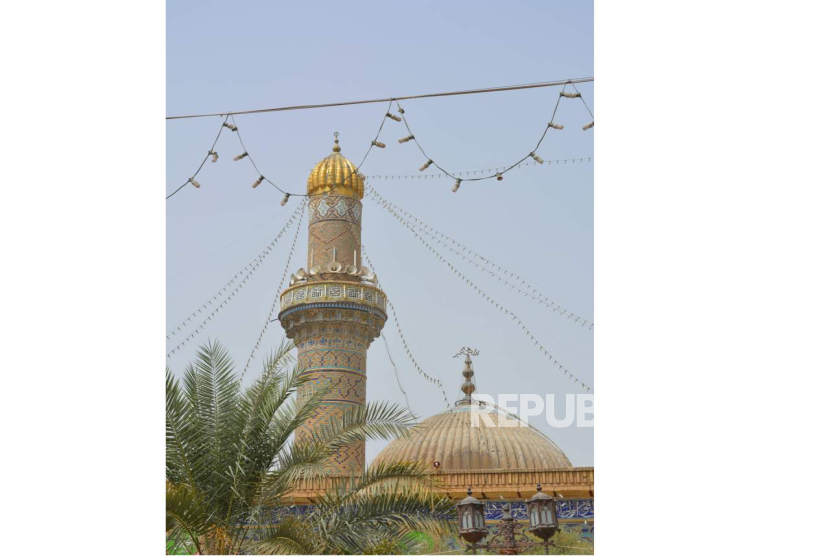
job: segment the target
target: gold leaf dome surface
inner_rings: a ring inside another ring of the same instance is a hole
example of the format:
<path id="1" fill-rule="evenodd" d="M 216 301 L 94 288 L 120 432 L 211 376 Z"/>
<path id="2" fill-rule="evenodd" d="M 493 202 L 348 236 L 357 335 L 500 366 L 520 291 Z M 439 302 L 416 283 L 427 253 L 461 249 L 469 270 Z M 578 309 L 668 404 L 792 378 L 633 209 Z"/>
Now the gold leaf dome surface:
<path id="1" fill-rule="evenodd" d="M 358 174 L 355 165 L 340 153 L 339 142 L 336 138 L 332 154 L 320 161 L 313 169 L 308 179 L 307 190 L 307 195 L 317 195 L 327 193 L 333 195 L 339 195 L 362 199 L 364 194 L 364 181 L 362 176 Z"/>
<path id="2" fill-rule="evenodd" d="M 509 427 L 489 427 L 480 419 L 478 427 L 471 427 L 471 405 L 462 405 L 451 410 L 431 417 L 423 421 L 410 437 L 396 439 L 380 452 L 372 464 L 414 461 L 431 468 L 434 462 L 439 462 L 441 471 L 502 469 L 506 470 L 568 468 L 574 467 L 563 451 L 549 439 L 534 428 L 525 426 Z M 498 424 L 496 413 L 490 413 L 491 422 Z M 518 425 L 518 419 L 508 415 L 507 419 Z"/>

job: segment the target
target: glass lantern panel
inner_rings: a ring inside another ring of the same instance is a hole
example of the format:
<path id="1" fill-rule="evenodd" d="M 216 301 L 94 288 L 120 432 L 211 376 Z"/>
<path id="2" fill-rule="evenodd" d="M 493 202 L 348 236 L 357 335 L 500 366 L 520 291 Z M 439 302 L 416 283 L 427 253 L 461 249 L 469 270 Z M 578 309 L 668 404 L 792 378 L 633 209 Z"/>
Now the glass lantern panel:
<path id="1" fill-rule="evenodd" d="M 535 504 L 532 508 L 530 515 L 530 527 L 534 527 L 539 523 L 539 519 L 538 508 Z"/>

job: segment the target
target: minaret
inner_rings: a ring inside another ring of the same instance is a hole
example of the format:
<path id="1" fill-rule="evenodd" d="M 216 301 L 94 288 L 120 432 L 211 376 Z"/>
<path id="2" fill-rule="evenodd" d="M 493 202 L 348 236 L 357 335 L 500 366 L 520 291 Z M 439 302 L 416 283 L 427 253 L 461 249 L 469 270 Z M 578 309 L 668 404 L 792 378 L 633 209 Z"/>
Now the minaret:
<path id="1" fill-rule="evenodd" d="M 298 349 L 298 364 L 303 374 L 312 379 L 298 393 L 301 401 L 325 385 L 330 387 L 319 410 L 297 430 L 296 441 L 302 441 L 317 429 L 342 415 L 345 408 L 366 405 L 366 356 L 369 345 L 380 333 L 386 320 L 386 297 L 377 286 L 377 277 L 361 264 L 361 223 L 364 180 L 350 161 L 340 154 L 339 142 L 336 133 L 333 153 L 317 164 L 308 179 L 307 192 L 309 196 L 308 266 L 292 275 L 289 287 L 282 293 L 279 319 L 289 338 L 293 339 Z M 334 458 L 334 473 L 362 472 L 365 466 L 365 443 L 358 442 L 339 451 Z"/>

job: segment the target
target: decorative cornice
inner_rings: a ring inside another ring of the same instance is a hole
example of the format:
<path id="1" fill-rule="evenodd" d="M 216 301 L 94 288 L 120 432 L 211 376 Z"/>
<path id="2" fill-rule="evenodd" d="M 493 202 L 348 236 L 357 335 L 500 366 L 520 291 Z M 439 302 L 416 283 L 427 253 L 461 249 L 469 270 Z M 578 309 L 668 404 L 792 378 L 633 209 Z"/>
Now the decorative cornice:
<path id="1" fill-rule="evenodd" d="M 433 473 L 440 485 L 439 490 L 455 500 L 465 498 L 467 487 L 472 488 L 474 496 L 483 501 L 507 499 L 520 500 L 529 498 L 536 493 L 536 485 L 540 484 L 545 492 L 555 497 L 568 498 L 594 498 L 594 467 L 578 467 L 576 468 L 511 470 L 507 469 L 447 471 Z M 300 479 L 290 497 L 298 503 L 311 503 L 340 482 L 347 481 L 350 476 L 342 475 L 333 475 L 321 478 Z"/>

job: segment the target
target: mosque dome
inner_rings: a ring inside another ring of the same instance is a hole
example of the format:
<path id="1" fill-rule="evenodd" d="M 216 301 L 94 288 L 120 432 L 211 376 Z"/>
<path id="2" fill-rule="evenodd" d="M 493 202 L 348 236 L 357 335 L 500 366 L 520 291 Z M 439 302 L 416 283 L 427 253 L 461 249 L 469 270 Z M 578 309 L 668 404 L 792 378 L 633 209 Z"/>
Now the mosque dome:
<path id="1" fill-rule="evenodd" d="M 340 153 L 341 149 L 335 132 L 335 143 L 332 154 L 320 161 L 313 169 L 308 179 L 307 186 L 307 195 L 317 195 L 327 193 L 333 195 L 339 195 L 362 199 L 364 194 L 364 181 L 363 176 L 357 173 L 357 169 L 354 164 Z"/>
<path id="2" fill-rule="evenodd" d="M 507 470 L 569 468 L 574 467 L 562 450 L 542 433 L 524 422 L 524 426 L 486 426 L 487 417 L 496 425 L 499 413 L 511 424 L 521 425 L 522 421 L 517 417 L 495 406 L 483 406 L 480 402 L 470 399 L 475 387 L 471 380 L 473 373 L 469 355 L 464 370 L 465 381 L 461 388 L 465 395 L 453 409 L 433 416 L 423 421 L 409 437 L 393 440 L 375 459 L 373 464 L 413 461 L 445 471 L 502 469 Z M 478 427 L 473 427 L 471 422 L 475 410 L 489 412 L 484 418 L 478 416 Z"/>

